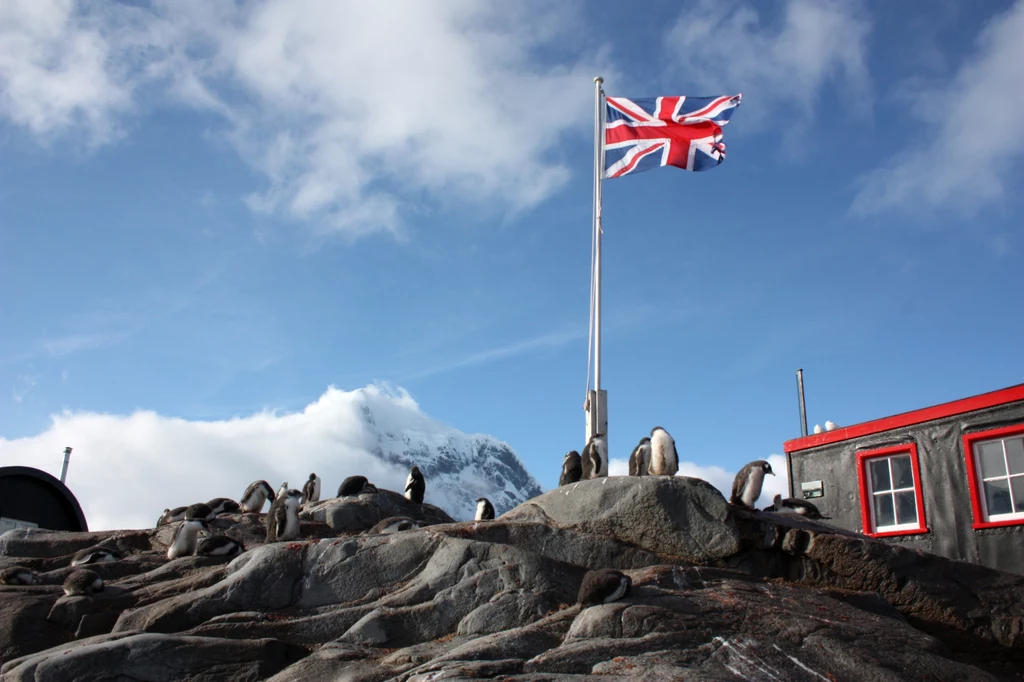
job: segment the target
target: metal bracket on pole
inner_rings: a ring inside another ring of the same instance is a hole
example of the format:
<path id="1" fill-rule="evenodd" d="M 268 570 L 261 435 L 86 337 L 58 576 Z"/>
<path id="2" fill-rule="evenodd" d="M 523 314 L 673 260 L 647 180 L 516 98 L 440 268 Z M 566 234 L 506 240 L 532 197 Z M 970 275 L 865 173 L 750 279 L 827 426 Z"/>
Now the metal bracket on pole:
<path id="1" fill-rule="evenodd" d="M 593 435 L 598 433 L 607 435 L 607 390 L 601 390 L 597 391 L 591 390 L 588 395 L 588 407 L 586 411 L 586 441 L 588 442 Z"/>

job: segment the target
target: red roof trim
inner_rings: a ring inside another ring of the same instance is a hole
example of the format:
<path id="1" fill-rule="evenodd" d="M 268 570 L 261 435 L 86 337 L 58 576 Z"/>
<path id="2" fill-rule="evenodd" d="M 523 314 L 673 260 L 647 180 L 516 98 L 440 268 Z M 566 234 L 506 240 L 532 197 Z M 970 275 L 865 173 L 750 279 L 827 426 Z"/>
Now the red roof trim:
<path id="1" fill-rule="evenodd" d="M 1024 401 L 1024 383 L 983 394 L 855 425 L 831 431 L 790 440 L 784 443 L 784 452 L 791 453 L 811 448 L 904 427 L 1018 401 Z"/>

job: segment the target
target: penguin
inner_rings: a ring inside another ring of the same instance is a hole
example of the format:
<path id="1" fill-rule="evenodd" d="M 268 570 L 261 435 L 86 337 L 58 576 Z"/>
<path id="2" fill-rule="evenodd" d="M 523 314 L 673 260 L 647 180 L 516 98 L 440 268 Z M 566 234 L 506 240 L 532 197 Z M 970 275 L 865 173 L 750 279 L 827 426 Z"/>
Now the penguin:
<path id="1" fill-rule="evenodd" d="M 265 521 L 267 531 L 266 538 L 266 543 L 295 540 L 299 535 L 300 525 L 298 515 L 298 511 L 301 501 L 301 491 L 293 489 L 278 496 L 268 511 Z"/>
<path id="2" fill-rule="evenodd" d="M 657 426 L 652 429 L 650 436 L 651 442 L 651 448 L 649 464 L 649 474 L 674 476 L 678 471 L 678 457 L 674 439 L 663 427 Z"/>
<path id="3" fill-rule="evenodd" d="M 578 603 L 584 608 L 594 605 L 611 603 L 626 596 L 632 585 L 631 579 L 626 575 L 616 570 L 610 569 L 589 570 L 583 580 L 578 595 Z"/>
<path id="4" fill-rule="evenodd" d="M 195 554 L 198 532 L 209 529 L 207 520 L 203 518 L 196 518 L 190 519 L 186 518 L 179 524 L 172 541 L 167 551 L 167 559 L 172 560 L 182 556 Z"/>
<path id="5" fill-rule="evenodd" d="M 40 584 L 41 580 L 39 574 L 32 570 L 24 567 L 15 565 L 0 571 L 0 584 L 7 585 L 22 585 L 27 586 Z"/>
<path id="6" fill-rule="evenodd" d="M 215 498 L 206 503 L 211 509 L 215 517 L 216 516 L 222 514 L 236 514 L 240 512 L 240 507 L 238 503 L 228 498 Z"/>
<path id="7" fill-rule="evenodd" d="M 643 437 L 630 456 L 629 461 L 629 476 L 646 476 L 649 472 L 651 449 L 651 439 L 648 437 Z"/>
<path id="8" fill-rule="evenodd" d="M 405 487 L 405 497 L 409 500 L 422 505 L 425 492 L 425 481 L 423 476 L 418 467 L 413 465 L 408 476 Z"/>
<path id="9" fill-rule="evenodd" d="M 189 506 L 186 511 L 184 517 L 185 520 L 203 519 L 208 521 L 214 519 L 216 515 L 210 506 L 204 503 L 197 503 Z"/>
<path id="10" fill-rule="evenodd" d="M 288 482 L 286 481 L 281 484 L 275 495 L 279 497 L 286 494 L 290 488 Z M 301 490 L 300 493 L 301 496 Z"/>
<path id="11" fill-rule="evenodd" d="M 369 483 L 365 476 L 355 475 L 346 478 L 339 487 L 337 497 L 345 497 L 356 496 L 366 493 L 377 493 L 377 488 L 371 483 Z"/>
<path id="12" fill-rule="evenodd" d="M 172 509 L 165 509 L 163 513 L 157 522 L 156 527 L 169 524 L 183 519 L 187 508 L 188 507 L 182 506 Z"/>
<path id="13" fill-rule="evenodd" d="M 365 533 L 371 535 L 378 534 L 390 534 L 424 527 L 426 524 L 424 521 L 416 520 L 409 517 L 390 517 L 382 520 Z"/>
<path id="14" fill-rule="evenodd" d="M 814 504 L 798 498 L 784 498 L 778 493 L 774 498 L 774 505 L 768 509 L 778 512 L 798 514 L 814 520 L 828 520 L 832 517 L 823 516 Z"/>
<path id="15" fill-rule="evenodd" d="M 92 564 L 110 562 L 114 562 L 122 559 L 123 557 L 118 551 L 101 545 L 97 545 L 76 552 L 70 564 L 73 567 Z"/>
<path id="16" fill-rule="evenodd" d="M 309 478 L 303 486 L 302 491 L 302 505 L 320 501 L 321 483 L 321 478 L 314 473 L 311 473 Z"/>
<path id="17" fill-rule="evenodd" d="M 219 534 L 202 539 L 198 543 L 194 552 L 196 556 L 235 556 L 244 552 L 245 550 L 243 543 L 227 535 Z"/>
<path id="18" fill-rule="evenodd" d="M 483 497 L 477 499 L 477 506 L 475 518 L 476 521 L 487 520 L 493 520 L 495 517 L 495 511 L 493 506 L 487 498 Z"/>
<path id="19" fill-rule="evenodd" d="M 88 596 L 94 594 L 103 590 L 104 586 L 103 581 L 97 573 L 88 569 L 80 569 L 70 573 L 63 583 L 63 590 L 66 596 Z"/>
<path id="20" fill-rule="evenodd" d="M 775 475 L 769 463 L 764 460 L 756 460 L 743 467 L 737 474 L 734 480 L 730 502 L 735 505 L 753 509 L 756 501 L 760 496 L 764 480 L 766 474 Z"/>
<path id="21" fill-rule="evenodd" d="M 577 451 L 573 450 L 565 454 L 563 461 L 562 470 L 558 486 L 562 486 L 577 482 L 582 478 L 582 470 L 581 457 Z"/>
<path id="22" fill-rule="evenodd" d="M 582 479 L 589 479 L 607 476 L 608 455 L 606 438 L 604 434 L 594 434 L 590 439 L 583 451 L 581 457 L 582 475 Z"/>
<path id="23" fill-rule="evenodd" d="M 254 482 L 247 487 L 240 500 L 240 507 L 243 513 L 260 513 L 267 498 L 273 503 L 277 497 L 266 480 L 259 480 Z"/>

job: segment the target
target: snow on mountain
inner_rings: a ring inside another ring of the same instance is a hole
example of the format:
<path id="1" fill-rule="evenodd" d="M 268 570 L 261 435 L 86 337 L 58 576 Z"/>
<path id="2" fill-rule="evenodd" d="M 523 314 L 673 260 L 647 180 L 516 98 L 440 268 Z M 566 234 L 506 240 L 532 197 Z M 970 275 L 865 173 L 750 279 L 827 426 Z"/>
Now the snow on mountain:
<path id="1" fill-rule="evenodd" d="M 428 417 L 404 389 L 373 385 L 348 392 L 332 387 L 298 413 L 267 411 L 225 420 L 204 421 L 165 417 L 150 411 L 139 411 L 127 416 L 68 411 L 52 417 L 50 428 L 36 436 L 12 440 L 0 439 L 0 464 L 34 466 L 58 475 L 65 445 L 74 447 L 67 482 L 82 505 L 91 530 L 151 527 L 162 510 L 222 496 L 237 498 L 252 480 L 266 479 L 275 490 L 286 480 L 291 487 L 300 487 L 312 471 L 323 479 L 322 498 L 333 496 L 345 476 L 365 474 L 376 486 L 402 492 L 410 465 L 418 464 L 427 481 L 425 501 L 440 507 L 459 520 L 472 518 L 477 497 L 489 497 L 499 514 L 543 491 L 509 445 L 488 435 L 464 433 Z"/>

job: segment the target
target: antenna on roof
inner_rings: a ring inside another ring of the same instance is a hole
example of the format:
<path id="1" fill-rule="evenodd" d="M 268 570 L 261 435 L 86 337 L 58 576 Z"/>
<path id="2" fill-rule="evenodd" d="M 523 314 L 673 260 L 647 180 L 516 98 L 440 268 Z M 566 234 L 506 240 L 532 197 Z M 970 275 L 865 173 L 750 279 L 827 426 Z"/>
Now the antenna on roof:
<path id="1" fill-rule="evenodd" d="M 73 448 L 69 446 L 64 449 L 64 458 L 60 478 L 61 483 L 65 483 L 70 456 Z"/>
<path id="2" fill-rule="evenodd" d="M 803 369 L 798 369 L 796 373 L 797 379 L 798 395 L 800 415 L 801 432 L 801 436 L 808 436 L 805 402 L 803 376 Z"/>

